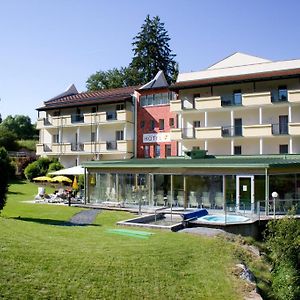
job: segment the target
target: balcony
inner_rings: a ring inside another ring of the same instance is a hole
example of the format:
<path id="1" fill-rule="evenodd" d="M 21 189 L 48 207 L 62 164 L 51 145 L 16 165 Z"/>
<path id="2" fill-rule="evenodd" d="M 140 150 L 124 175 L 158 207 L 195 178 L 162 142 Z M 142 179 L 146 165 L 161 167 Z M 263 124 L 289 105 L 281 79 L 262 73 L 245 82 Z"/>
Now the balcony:
<path id="1" fill-rule="evenodd" d="M 242 102 L 243 106 L 259 106 L 269 104 L 271 104 L 271 93 L 269 92 L 262 92 L 260 93 L 253 93 L 243 94 L 242 97 Z"/>
<path id="2" fill-rule="evenodd" d="M 221 138 L 222 136 L 222 132 L 221 127 L 197 127 L 196 129 L 195 127 L 196 134 L 196 138 L 199 139 L 214 139 Z"/>
<path id="3" fill-rule="evenodd" d="M 183 128 L 182 131 L 182 139 L 195 139 L 195 128 L 193 127 L 191 128 Z"/>
<path id="4" fill-rule="evenodd" d="M 179 98 L 178 100 L 171 100 L 170 103 L 170 111 L 173 112 L 181 112 L 182 110 L 182 102 Z"/>
<path id="5" fill-rule="evenodd" d="M 242 131 L 242 126 L 224 126 L 221 128 L 222 136 L 223 137 L 235 137 L 242 136 L 243 130 Z"/>
<path id="6" fill-rule="evenodd" d="M 177 141 L 182 139 L 182 129 L 180 128 L 174 128 L 170 130 L 170 137 L 171 141 Z"/>
<path id="7" fill-rule="evenodd" d="M 80 143 L 72 143 L 71 146 L 71 151 L 76 151 L 76 152 L 80 151 L 84 151 L 84 144 Z"/>
<path id="8" fill-rule="evenodd" d="M 221 97 L 219 96 L 215 96 L 211 97 L 199 97 L 195 98 L 195 108 L 198 110 L 217 109 L 222 107 L 221 102 Z"/>
<path id="9" fill-rule="evenodd" d="M 94 113 L 90 113 L 84 114 L 84 122 L 88 124 L 96 124 L 100 123 L 107 124 L 113 123 L 118 121 L 121 122 L 133 122 L 133 113 L 130 111 L 124 110 L 120 110 L 118 111 L 102 112 Z"/>
<path id="10" fill-rule="evenodd" d="M 84 118 L 83 114 L 72 114 L 71 117 L 71 122 L 72 124 L 77 123 L 82 123 L 84 122 Z"/>
<path id="11" fill-rule="evenodd" d="M 300 123 L 289 123 L 289 127 L 288 130 L 290 135 L 295 135 L 299 136 L 300 134 Z"/>
<path id="12" fill-rule="evenodd" d="M 276 124 L 272 124 L 272 134 L 275 135 L 285 135 L 289 134 L 289 128 L 288 123 L 280 123 Z"/>
<path id="13" fill-rule="evenodd" d="M 260 124 L 258 125 L 249 125 L 243 126 L 243 136 L 246 137 L 268 137 L 272 136 L 272 125 L 270 124 Z"/>
<path id="14" fill-rule="evenodd" d="M 131 140 L 119 140 L 117 141 L 110 141 L 104 142 L 106 141 L 94 142 L 88 142 L 84 143 L 84 151 L 86 152 L 93 153 L 97 153 L 104 154 L 110 152 L 116 153 L 120 152 L 124 153 L 133 151 L 133 141 Z"/>
<path id="15" fill-rule="evenodd" d="M 300 90 L 291 90 L 289 91 L 288 92 L 288 101 L 292 103 L 299 103 L 300 101 Z"/>

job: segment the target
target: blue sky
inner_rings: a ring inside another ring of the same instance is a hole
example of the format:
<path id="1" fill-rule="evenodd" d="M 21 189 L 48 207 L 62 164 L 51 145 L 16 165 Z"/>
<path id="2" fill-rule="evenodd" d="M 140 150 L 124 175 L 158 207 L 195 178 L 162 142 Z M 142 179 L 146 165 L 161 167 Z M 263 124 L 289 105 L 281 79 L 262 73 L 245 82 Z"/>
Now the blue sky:
<path id="1" fill-rule="evenodd" d="M 258 56 L 272 60 L 283 60 L 300 58 L 300 20 L 299 16 L 300 1 L 296 0 L 277 1 L 267 0 L 207 0 L 159 0 L 146 1 L 142 0 L 97 0 L 51 0 L 45 1 L 35 0 L 0 0 L 0 112 L 4 118 L 8 115 L 24 114 L 30 116 L 34 123 L 37 118 L 36 109 L 46 100 L 64 91 L 73 82 L 79 90 L 84 92 L 87 78 L 98 70 L 103 70 L 128 65 L 132 58 L 131 43 L 133 38 L 138 32 L 147 14 L 160 16 L 171 38 L 170 47 L 177 55 L 176 59 L 181 72 L 201 70 L 237 51 Z"/>

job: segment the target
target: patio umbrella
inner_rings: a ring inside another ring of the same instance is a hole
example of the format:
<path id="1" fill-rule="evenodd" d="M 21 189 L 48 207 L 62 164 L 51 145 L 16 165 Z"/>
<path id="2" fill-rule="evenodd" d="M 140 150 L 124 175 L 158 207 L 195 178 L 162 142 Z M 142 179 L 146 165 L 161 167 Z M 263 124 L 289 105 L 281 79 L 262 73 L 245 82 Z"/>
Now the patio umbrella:
<path id="1" fill-rule="evenodd" d="M 74 167 L 63 169 L 56 171 L 48 173 L 51 175 L 80 175 L 84 174 L 84 168 L 80 166 L 74 166 Z"/>
<path id="2" fill-rule="evenodd" d="M 72 180 L 69 178 L 65 176 L 56 176 L 52 178 L 51 181 L 51 182 L 55 182 L 64 183 L 62 182 L 72 183 Z"/>
<path id="3" fill-rule="evenodd" d="M 36 177 L 31 180 L 35 181 L 39 181 L 43 182 L 44 181 L 51 182 L 52 180 L 53 179 L 47 176 L 38 176 L 40 177 Z"/>
<path id="4" fill-rule="evenodd" d="M 74 180 L 72 186 L 72 187 L 74 190 L 78 190 L 79 187 L 78 186 L 77 178 L 75 175 Z"/>

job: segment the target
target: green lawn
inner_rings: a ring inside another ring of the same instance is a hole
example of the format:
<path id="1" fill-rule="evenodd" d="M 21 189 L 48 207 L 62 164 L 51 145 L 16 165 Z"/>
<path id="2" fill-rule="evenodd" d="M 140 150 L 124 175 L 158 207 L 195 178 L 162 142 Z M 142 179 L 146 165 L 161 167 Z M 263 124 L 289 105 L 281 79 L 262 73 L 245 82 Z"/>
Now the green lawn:
<path id="1" fill-rule="evenodd" d="M 63 222 L 69 220 L 72 215 L 80 210 L 80 208 L 38 204 L 29 204 L 21 201 L 32 199 L 37 190 L 37 185 L 19 182 L 11 185 L 7 204 L 0 216 L 0 298 L 10 299 L 148 299 L 241 299 L 242 284 L 231 273 L 236 261 L 232 244 L 218 238 L 206 238 L 192 235 L 153 230 L 154 234 L 148 239 L 141 239 L 109 233 L 107 229 L 116 228 L 116 221 L 132 217 L 130 213 L 104 211 L 100 213 L 92 226 L 77 227 L 62 226 Z"/>

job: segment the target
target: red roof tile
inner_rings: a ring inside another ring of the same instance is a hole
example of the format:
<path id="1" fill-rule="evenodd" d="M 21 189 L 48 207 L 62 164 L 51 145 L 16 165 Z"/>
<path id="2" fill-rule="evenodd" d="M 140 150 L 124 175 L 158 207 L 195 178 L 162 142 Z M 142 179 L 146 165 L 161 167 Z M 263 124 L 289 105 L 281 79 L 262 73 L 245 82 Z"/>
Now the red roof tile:
<path id="1" fill-rule="evenodd" d="M 37 108 L 37 110 L 46 110 L 56 108 L 73 106 L 95 104 L 99 104 L 103 103 L 114 102 L 130 99 L 135 90 L 139 89 L 139 86 L 132 86 L 128 87 L 102 90 L 89 92 L 85 92 L 67 96 L 51 100 L 45 101 L 43 107 Z"/>

